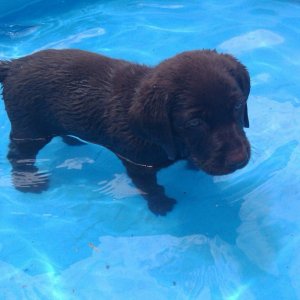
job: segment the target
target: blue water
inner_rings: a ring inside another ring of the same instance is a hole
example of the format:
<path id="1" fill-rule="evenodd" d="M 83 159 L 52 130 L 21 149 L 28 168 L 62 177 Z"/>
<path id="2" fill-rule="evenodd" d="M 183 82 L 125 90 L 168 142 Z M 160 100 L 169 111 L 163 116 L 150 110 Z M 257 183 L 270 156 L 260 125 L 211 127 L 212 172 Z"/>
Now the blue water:
<path id="1" fill-rule="evenodd" d="M 300 80 L 300 1 L 271 0 L 191 1 L 91 1 L 54 0 L 50 1 L 0 0 L 0 59 L 19 57 L 43 48 L 80 48 L 151 65 L 184 50 L 210 48 L 234 54 L 248 67 L 253 82 L 249 102 L 250 128 L 246 130 L 252 145 L 252 159 L 247 167 L 231 175 L 213 178 L 202 172 L 188 169 L 184 163 L 179 163 L 158 173 L 159 182 L 165 186 L 168 195 L 177 199 L 178 203 L 173 211 L 165 217 L 156 217 L 147 209 L 146 204 L 130 181 L 118 159 L 106 149 L 93 145 L 74 147 L 66 146 L 58 137 L 41 151 L 38 158 L 40 168 L 51 173 L 51 185 L 48 191 L 38 195 L 20 193 L 13 188 L 10 179 L 10 166 L 6 158 L 10 125 L 1 100 L 0 107 L 0 299 L 117 300 L 163 300 L 176 299 L 181 300 L 300 299 Z"/>

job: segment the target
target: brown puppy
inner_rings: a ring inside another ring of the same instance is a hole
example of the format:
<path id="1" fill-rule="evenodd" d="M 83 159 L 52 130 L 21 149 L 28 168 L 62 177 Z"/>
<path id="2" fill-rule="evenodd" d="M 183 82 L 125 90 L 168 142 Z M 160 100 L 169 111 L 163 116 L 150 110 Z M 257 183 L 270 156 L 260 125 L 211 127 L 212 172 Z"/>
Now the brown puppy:
<path id="1" fill-rule="evenodd" d="M 47 181 L 34 165 L 37 153 L 56 136 L 61 136 L 69 143 L 72 135 L 89 142 L 105 146 L 116 154 L 123 162 L 130 176 L 137 187 L 141 189 L 150 209 L 157 214 L 164 214 L 172 209 L 175 201 L 164 194 L 164 189 L 156 183 L 156 171 L 182 159 L 187 159 L 206 172 L 213 175 L 227 174 L 246 165 L 250 157 L 250 147 L 242 127 L 249 127 L 246 102 L 250 91 L 250 79 L 245 67 L 230 55 L 219 54 L 214 51 L 195 51 L 185 52 L 164 61 L 153 68 L 78 50 L 45 50 L 16 60 L 0 62 L 0 81 L 3 85 L 3 97 L 11 125 L 10 143 L 8 157 L 11 163 L 13 180 L 16 187 L 23 191 L 39 192 L 47 187 Z"/>

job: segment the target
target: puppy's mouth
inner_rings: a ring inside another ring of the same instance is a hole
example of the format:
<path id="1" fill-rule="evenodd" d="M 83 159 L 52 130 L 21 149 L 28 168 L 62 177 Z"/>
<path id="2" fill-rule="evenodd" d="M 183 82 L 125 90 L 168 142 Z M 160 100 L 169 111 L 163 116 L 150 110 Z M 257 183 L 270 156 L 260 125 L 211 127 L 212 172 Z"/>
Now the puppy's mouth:
<path id="1" fill-rule="evenodd" d="M 206 172 L 208 174 L 214 176 L 218 176 L 227 175 L 233 173 L 238 170 L 244 167 L 242 166 L 240 167 L 222 168 L 202 168 L 202 170 Z"/>
<path id="2" fill-rule="evenodd" d="M 181 147 L 180 151 L 182 159 L 186 159 L 196 168 L 202 170 L 209 175 L 218 176 L 230 174 L 236 171 L 245 167 L 249 162 L 251 153 L 249 141 L 245 140 L 240 147 L 232 148 L 231 147 L 230 151 L 222 148 L 224 147 L 219 147 L 218 151 L 198 151 L 203 147 L 199 146 L 195 147 L 188 143 Z"/>
<path id="3" fill-rule="evenodd" d="M 227 175 L 232 173 L 238 170 L 243 168 L 247 165 L 249 161 L 250 155 L 248 155 L 243 161 L 237 164 L 233 165 L 229 165 L 215 161 L 202 161 L 192 156 L 188 159 L 193 165 L 202 170 L 206 173 L 213 176 L 218 176 Z"/>

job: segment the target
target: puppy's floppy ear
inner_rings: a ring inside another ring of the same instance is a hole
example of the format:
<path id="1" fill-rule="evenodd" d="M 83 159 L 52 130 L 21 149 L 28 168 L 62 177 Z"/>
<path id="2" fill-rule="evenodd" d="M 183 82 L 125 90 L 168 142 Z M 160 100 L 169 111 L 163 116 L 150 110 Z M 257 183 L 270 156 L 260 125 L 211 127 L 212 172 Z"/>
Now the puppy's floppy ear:
<path id="1" fill-rule="evenodd" d="M 247 100 L 250 92 L 250 77 L 248 72 L 245 66 L 232 56 L 227 54 L 222 55 L 225 57 L 226 61 L 226 67 L 228 71 L 235 79 L 244 95 Z M 244 126 L 245 128 L 249 128 L 249 121 L 247 103 L 246 104 L 244 112 Z"/>
<path id="2" fill-rule="evenodd" d="M 244 122 L 243 124 L 245 128 L 249 128 L 249 121 L 248 112 L 247 103 L 246 103 L 244 111 Z"/>
<path id="3" fill-rule="evenodd" d="M 172 128 L 170 120 L 171 100 L 169 96 L 164 89 L 155 84 L 146 83 L 138 90 L 129 111 L 129 118 L 130 126 L 137 135 L 149 141 L 159 145 L 165 150 L 170 160 L 175 160 L 176 156 L 176 150 L 172 132 Z"/>

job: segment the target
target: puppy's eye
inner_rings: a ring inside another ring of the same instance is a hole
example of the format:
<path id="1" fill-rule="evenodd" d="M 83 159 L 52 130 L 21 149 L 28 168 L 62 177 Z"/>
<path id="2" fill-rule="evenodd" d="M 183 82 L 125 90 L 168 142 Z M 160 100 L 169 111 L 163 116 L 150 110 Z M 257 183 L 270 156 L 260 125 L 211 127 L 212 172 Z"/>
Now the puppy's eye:
<path id="1" fill-rule="evenodd" d="M 198 118 L 193 118 L 195 119 L 192 119 L 186 122 L 185 125 L 186 128 L 195 127 L 196 127 L 202 124 L 203 121 L 202 120 Z"/>
<path id="2" fill-rule="evenodd" d="M 237 102 L 234 107 L 235 110 L 240 110 L 243 106 L 244 102 L 241 100 Z"/>

